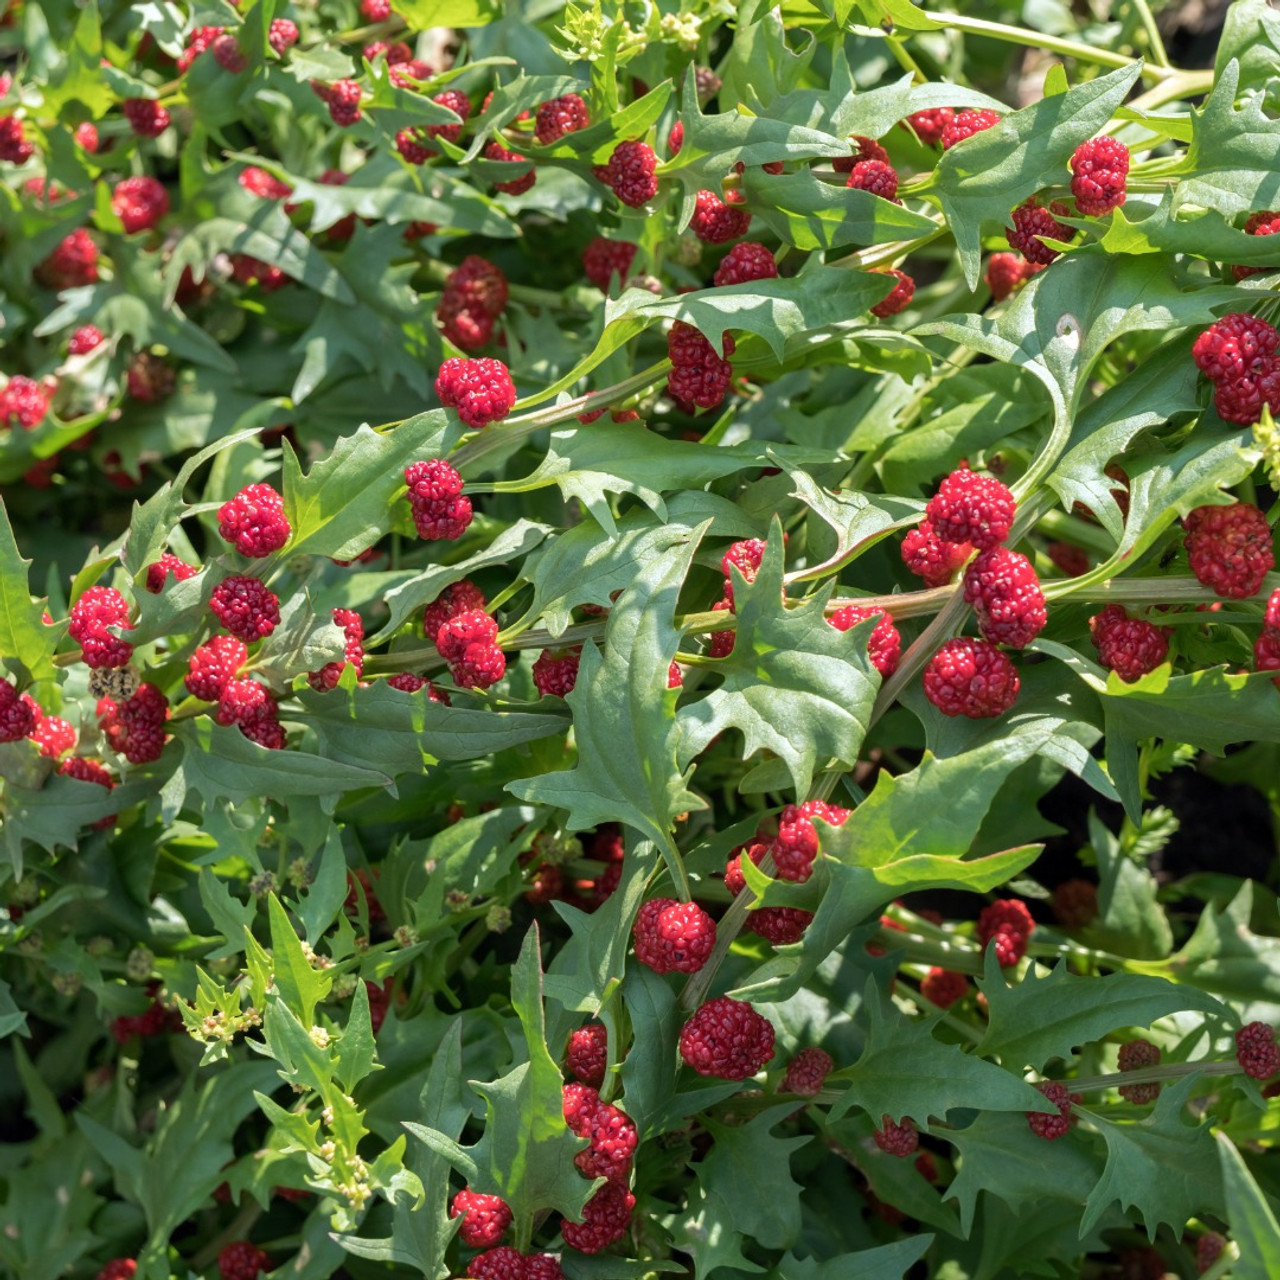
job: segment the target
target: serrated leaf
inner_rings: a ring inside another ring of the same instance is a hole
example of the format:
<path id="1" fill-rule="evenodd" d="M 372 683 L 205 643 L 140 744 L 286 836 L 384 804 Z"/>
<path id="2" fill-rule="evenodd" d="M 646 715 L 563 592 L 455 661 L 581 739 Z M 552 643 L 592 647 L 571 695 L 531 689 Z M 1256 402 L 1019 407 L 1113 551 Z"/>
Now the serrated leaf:
<path id="1" fill-rule="evenodd" d="M 845 1280 L 854 1275 L 859 1280 L 901 1280 L 929 1249 L 936 1237 L 931 1233 L 921 1233 L 911 1237 L 876 1247 L 845 1254 L 819 1262 L 811 1258 L 801 1260 L 787 1258 L 781 1263 L 787 1280 Z"/>
<path id="2" fill-rule="evenodd" d="M 4 502 L 0 498 L 0 654 L 6 667 L 18 677 L 36 681 L 52 679 L 56 673 L 53 657 L 58 631 L 43 624 L 41 605 L 32 599 L 28 586 L 31 561 L 23 559 L 18 548 Z"/>
<path id="3" fill-rule="evenodd" d="M 1237 1280 L 1269 1280 L 1280 1272 L 1280 1226 L 1265 1195 L 1232 1142 L 1224 1133 L 1215 1134 L 1226 1208 L 1225 1217 L 1230 1224 L 1231 1235 L 1239 1250 L 1239 1258 L 1231 1265 L 1230 1274 Z"/>
<path id="4" fill-rule="evenodd" d="M 245 902 L 238 901 L 219 877 L 206 868 L 199 873 L 198 884 L 200 899 L 218 931 L 223 935 L 223 944 L 206 954 L 205 959 L 210 960 L 239 955 L 243 948 L 242 940 L 245 932 L 252 924 L 257 912 L 256 902 L 251 898 Z"/>
<path id="5" fill-rule="evenodd" d="M 338 1056 L 336 1077 L 343 1089 L 350 1093 L 356 1084 L 372 1072 L 376 1061 L 376 1052 L 372 1027 L 368 991 L 364 982 L 357 982 L 347 1025 L 338 1043 Z"/>
<path id="6" fill-rule="evenodd" d="M 307 958 L 293 925 L 276 895 L 272 892 L 267 898 L 275 985 L 282 1000 L 308 1030 L 314 1025 L 316 1005 L 326 997 L 332 984 L 332 977 L 327 971 L 315 968 Z"/>

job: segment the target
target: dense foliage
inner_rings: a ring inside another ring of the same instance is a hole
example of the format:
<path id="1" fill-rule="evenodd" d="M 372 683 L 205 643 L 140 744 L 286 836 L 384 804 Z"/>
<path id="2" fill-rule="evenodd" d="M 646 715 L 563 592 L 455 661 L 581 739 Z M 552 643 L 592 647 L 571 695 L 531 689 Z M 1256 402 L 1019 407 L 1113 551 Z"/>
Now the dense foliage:
<path id="1" fill-rule="evenodd" d="M 1230 6 L 1211 70 L 1172 66 L 1148 0 L 1080 5 L 930 12 L 904 0 L 560 5 L 472 0 L 13 2 L 0 25 L 0 486 L 0 1271 L 18 1280 L 468 1277 L 509 1279 L 770 1278 L 1278 1275 L 1280 931 L 1270 814 L 1280 800 L 1280 576 L 1272 571 L 1280 455 L 1278 307 L 1280 16 L 1260 0 Z M 1194 826 L 1170 797 L 1208 787 Z"/>

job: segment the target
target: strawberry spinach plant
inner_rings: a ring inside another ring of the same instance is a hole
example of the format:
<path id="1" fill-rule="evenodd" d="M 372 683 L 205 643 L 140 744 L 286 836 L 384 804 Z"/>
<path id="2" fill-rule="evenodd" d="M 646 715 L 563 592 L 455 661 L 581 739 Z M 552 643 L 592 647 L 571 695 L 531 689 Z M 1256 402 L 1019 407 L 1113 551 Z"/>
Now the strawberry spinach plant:
<path id="1" fill-rule="evenodd" d="M 488 0 L 10 0 L 0 27 L 0 1271 L 19 1280 L 457 1277 L 532 1280 L 1277 1276 L 1280 1272 L 1280 924 L 1272 815 L 1280 804 L 1280 583 L 1272 552 L 1279 491 L 1280 16 L 1262 0 L 1234 0 L 1205 58 L 1171 59 L 1180 8 L 1133 0 L 1073 6 L 919 8 L 908 0 L 495 4 Z"/>

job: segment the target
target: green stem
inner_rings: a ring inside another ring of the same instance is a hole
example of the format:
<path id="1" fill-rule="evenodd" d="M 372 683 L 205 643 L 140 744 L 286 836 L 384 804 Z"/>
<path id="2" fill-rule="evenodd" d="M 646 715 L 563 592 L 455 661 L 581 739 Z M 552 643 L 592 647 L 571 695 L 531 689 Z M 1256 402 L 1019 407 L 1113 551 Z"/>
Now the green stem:
<path id="1" fill-rule="evenodd" d="M 1194 1074 L 1213 1076 L 1229 1076 L 1244 1073 L 1237 1061 L 1218 1061 L 1214 1062 L 1191 1062 L 1152 1067 L 1133 1071 L 1074 1079 L 1067 1082 L 1074 1092 L 1092 1092 L 1123 1086 L 1163 1082 Z"/>
<path id="2" fill-rule="evenodd" d="M 1152 60 L 1157 65 L 1164 68 L 1172 68 L 1162 38 L 1147 0 L 1131 0 L 1146 35 Z"/>

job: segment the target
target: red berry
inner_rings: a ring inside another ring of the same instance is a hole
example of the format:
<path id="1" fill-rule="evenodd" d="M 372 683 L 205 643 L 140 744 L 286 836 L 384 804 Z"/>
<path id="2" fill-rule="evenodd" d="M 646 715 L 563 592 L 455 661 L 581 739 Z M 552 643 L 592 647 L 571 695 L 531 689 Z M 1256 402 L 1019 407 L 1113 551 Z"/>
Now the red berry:
<path id="1" fill-rule="evenodd" d="M 969 990 L 969 984 L 964 975 L 935 966 L 930 968 L 925 977 L 921 982 L 921 993 L 924 998 L 941 1009 L 946 1009 L 967 995 Z"/>
<path id="2" fill-rule="evenodd" d="M 169 713 L 168 703 L 161 691 L 150 683 L 142 683 L 131 697 L 119 705 L 107 698 L 99 702 L 99 710 L 106 712 L 100 718 L 100 724 L 111 747 L 133 764 L 142 764 L 156 760 L 161 755 L 165 740 L 164 725 Z"/>
<path id="3" fill-rule="evenodd" d="M 934 534 L 944 541 L 957 544 L 968 543 L 982 551 L 1008 539 L 1016 508 L 1016 502 L 1010 490 L 993 476 L 975 473 L 963 465 L 943 480 L 936 495 L 928 503 L 925 513 Z"/>
<path id="4" fill-rule="evenodd" d="M 268 713 L 268 704 L 272 702 L 271 694 L 264 686 L 252 679 L 230 679 L 225 684 L 220 695 L 216 712 L 216 721 L 225 726 L 248 724 Z"/>
<path id="5" fill-rule="evenodd" d="M 242 641 L 231 635 L 217 635 L 196 649 L 189 659 L 189 671 L 185 679 L 185 686 L 190 694 L 204 701 L 215 702 L 220 700 L 226 687 L 248 659 L 248 650 Z"/>
<path id="6" fill-rule="evenodd" d="M 843 607 L 832 614 L 828 620 L 831 626 L 842 632 L 846 632 L 860 622 L 873 618 L 880 618 L 869 637 L 868 650 L 872 664 L 883 678 L 887 678 L 896 670 L 900 659 L 901 645 L 900 635 L 890 616 L 882 610 L 849 605 Z"/>
<path id="7" fill-rule="evenodd" d="M 943 107 L 918 112 L 908 116 L 906 122 L 913 130 L 923 144 L 933 146 L 942 141 L 947 126 L 954 120 L 955 113 L 951 108 Z"/>
<path id="8" fill-rule="evenodd" d="M 530 167 L 526 173 L 509 181 L 494 182 L 495 190 L 514 196 L 523 194 L 535 184 L 537 175 L 536 168 Z M 518 153 L 511 151 L 494 141 L 490 141 L 485 147 L 484 154 L 486 159 L 496 162 L 518 164 L 528 163 L 528 158 Z"/>
<path id="9" fill-rule="evenodd" d="M 24 164 L 34 153 L 34 146 L 26 139 L 23 121 L 12 115 L 0 116 L 0 161 L 4 161 L 17 165 Z"/>
<path id="10" fill-rule="evenodd" d="M 152 229 L 168 213 L 170 205 L 167 191 L 155 178 L 148 176 L 125 178 L 114 187 L 111 200 L 112 209 L 123 225 L 126 234 Z"/>
<path id="11" fill-rule="evenodd" d="M 813 864 L 820 850 L 820 839 L 812 820 L 816 818 L 831 826 L 842 826 L 851 811 L 820 800 L 811 800 L 797 806 L 793 804 L 785 807 L 779 817 L 778 835 L 769 846 L 779 878 L 797 882 L 805 882 L 811 877 Z"/>
<path id="12" fill-rule="evenodd" d="M 679 401 L 702 408 L 714 408 L 722 402 L 732 377 L 732 367 L 728 359 L 735 349 L 734 339 L 726 333 L 723 338 L 724 358 L 717 354 L 711 344 L 696 328 L 681 321 L 675 321 L 668 335 L 668 354 L 674 366 L 668 375 L 668 391 Z"/>
<path id="13" fill-rule="evenodd" d="M 140 351 L 132 360 L 127 370 L 127 389 L 131 398 L 147 403 L 156 403 L 172 393 L 177 382 L 173 370 L 162 357 L 150 351 Z"/>
<path id="14" fill-rule="evenodd" d="M 884 1152 L 902 1158 L 914 1154 L 919 1145 L 918 1132 L 914 1123 L 908 1118 L 904 1117 L 901 1123 L 894 1123 L 889 1115 L 883 1115 L 881 1126 L 873 1131 L 873 1136 L 876 1146 Z"/>
<path id="15" fill-rule="evenodd" d="M 1274 1029 L 1261 1021 L 1253 1021 L 1241 1027 L 1235 1034 L 1236 1058 L 1246 1075 L 1259 1080 L 1266 1080 L 1280 1071 L 1280 1049 L 1277 1045 Z"/>
<path id="16" fill-rule="evenodd" d="M 391 16 L 392 11 L 390 0 L 361 0 L 360 11 L 365 20 L 370 23 L 381 23 L 387 21 Z"/>
<path id="17" fill-rule="evenodd" d="M 1253 236 L 1268 236 L 1280 234 L 1280 213 L 1269 210 L 1252 213 L 1247 221 L 1244 229 L 1247 234 Z M 1249 266 L 1237 265 L 1232 268 L 1234 279 L 1239 281 L 1254 275 L 1272 272 L 1280 268 L 1272 266 Z"/>
<path id="18" fill-rule="evenodd" d="M 122 101 L 122 110 L 134 134 L 143 137 L 157 137 L 170 125 L 171 117 L 167 110 L 155 99 L 135 98 Z"/>
<path id="19" fill-rule="evenodd" d="M 720 659 L 729 656 L 733 651 L 736 637 L 734 630 L 722 630 L 711 632 L 708 637 L 708 648 L 709 656 L 715 659 Z M 712 611 L 731 611 L 732 607 L 729 601 L 723 599 L 712 605 Z"/>
<path id="20" fill-rule="evenodd" d="M 604 1025 L 600 1023 L 591 1023 L 572 1032 L 569 1037 L 566 1055 L 566 1065 L 569 1071 L 583 1083 L 597 1089 L 603 1084 L 607 1063 L 608 1034 Z"/>
<path id="21" fill-rule="evenodd" d="M 839 173 L 851 173 L 859 162 L 873 160 L 888 164 L 890 160 L 889 153 L 880 143 L 866 136 L 856 135 L 850 139 L 854 147 L 849 157 L 838 157 L 832 160 L 833 169 Z"/>
<path id="22" fill-rule="evenodd" d="M 586 102 L 577 94 L 571 93 L 542 103 L 536 112 L 535 139 L 539 145 L 550 146 L 569 133 L 585 129 L 590 123 Z"/>
<path id="23" fill-rule="evenodd" d="M 258 166 L 247 166 L 238 176 L 239 185 L 245 190 L 264 199 L 282 199 L 292 194 L 294 188 Z"/>
<path id="24" fill-rule="evenodd" d="M 526 1256 L 524 1260 L 525 1267 L 524 1280 L 566 1280 L 559 1260 L 553 1255 L 541 1253 Z"/>
<path id="25" fill-rule="evenodd" d="M 159 559 L 148 566 L 145 587 L 149 593 L 160 594 L 170 576 L 176 581 L 183 581 L 191 578 L 200 572 L 200 567 L 191 565 L 170 553 L 165 551 Z"/>
<path id="26" fill-rule="evenodd" d="M 679 1043 L 682 1060 L 700 1075 L 730 1080 L 743 1080 L 759 1072 L 773 1058 L 775 1033 L 772 1024 L 753 1009 L 750 1004 L 723 996 L 704 1003 L 682 1029 Z"/>
<path id="27" fill-rule="evenodd" d="M 176 61 L 179 74 L 186 73 L 197 57 L 211 47 L 216 39 L 223 34 L 224 28 L 220 26 L 202 26 L 192 31 L 187 37 L 186 47 Z"/>
<path id="28" fill-rule="evenodd" d="M 585 1254 L 595 1254 L 623 1237 L 626 1231 L 636 1199 L 624 1182 L 612 1181 L 602 1186 L 583 1207 L 583 1223 L 579 1224 L 565 1220 L 562 1224 L 562 1234 L 566 1244 Z"/>
<path id="29" fill-rule="evenodd" d="M 461 537 L 471 523 L 473 513 L 470 499 L 462 494 L 463 482 L 459 473 L 443 458 L 412 463 L 404 469 L 413 520 L 419 538 L 455 540 Z"/>
<path id="30" fill-rule="evenodd" d="M 732 286 L 777 277 L 778 273 L 776 262 L 772 253 L 764 245 L 757 242 L 745 241 L 734 246 L 722 260 L 713 277 L 713 284 L 718 287 Z"/>
<path id="31" fill-rule="evenodd" d="M 897 269 L 884 269 L 876 268 L 876 273 L 892 276 L 897 282 L 889 294 L 882 300 L 870 308 L 871 315 L 883 319 L 899 313 L 909 306 L 914 296 L 915 283 L 912 277 Z"/>
<path id="32" fill-rule="evenodd" d="M 109 1261 L 98 1273 L 95 1280 L 133 1280 L 136 1274 L 137 1264 L 134 1259 L 122 1258 Z"/>
<path id="33" fill-rule="evenodd" d="M 270 25 L 268 37 L 268 42 L 273 50 L 281 56 L 299 40 L 299 31 L 297 25 L 291 20 L 279 18 L 273 20 Z"/>
<path id="34" fill-rule="evenodd" d="M 247 486 L 220 507 L 218 514 L 220 536 L 247 557 L 263 557 L 283 547 L 291 535 L 291 527 L 284 513 L 282 496 L 271 486 L 263 482 Z"/>
<path id="35" fill-rule="evenodd" d="M 326 103 L 332 121 L 340 127 L 349 127 L 361 119 L 361 90 L 358 82 L 348 79 L 341 79 L 326 87 L 312 81 L 312 88 Z"/>
<path id="36" fill-rule="evenodd" d="M 1016 648 L 1024 648 L 1043 630 L 1047 622 L 1046 605 L 1034 568 L 1027 557 L 997 545 L 982 552 L 969 564 L 964 576 L 964 599 L 974 607 L 982 635 L 994 644 L 1002 644 Z"/>
<path id="37" fill-rule="evenodd" d="M 1161 1050 L 1148 1040 L 1139 1038 L 1128 1042 L 1121 1046 L 1118 1056 L 1118 1068 L 1120 1072 L 1129 1072 L 1159 1065 L 1161 1058 Z M 1146 1105 L 1156 1098 L 1161 1087 L 1158 1082 L 1142 1084 L 1121 1085 L 1118 1092 L 1128 1101 L 1136 1105 Z"/>
<path id="38" fill-rule="evenodd" d="M 693 902 L 679 902 L 667 897 L 646 901 L 641 907 L 634 926 L 635 954 L 638 960 L 659 974 L 675 972 L 695 973 L 705 965 L 715 946 L 716 932 L 714 920 L 700 907 Z"/>
<path id="39" fill-rule="evenodd" d="M 1233 313 L 1222 318 L 1197 337 L 1191 350 L 1196 366 L 1214 382 L 1233 382 L 1245 376 L 1264 373 L 1271 367 L 1280 343 L 1280 333 L 1265 320 L 1247 313 Z"/>
<path id="40" fill-rule="evenodd" d="M 575 1157 L 575 1164 L 587 1177 L 622 1178 L 629 1170 L 639 1136 L 633 1122 L 620 1108 L 601 1102 L 595 1088 L 583 1084 L 571 1083 L 563 1087 L 563 1113 L 567 1125 L 576 1136 L 588 1138 L 591 1144 Z"/>
<path id="41" fill-rule="evenodd" d="M 1274 565 L 1272 534 L 1264 513 L 1251 503 L 1238 502 L 1228 506 L 1202 506 L 1190 512 L 1183 522 L 1186 533 L 1185 542 L 1191 569 L 1200 583 L 1211 588 L 1218 595 L 1230 598 L 1246 598 L 1256 594 L 1262 587 L 1266 574 Z"/>
<path id="42" fill-rule="evenodd" d="M 834 1069 L 835 1063 L 830 1054 L 820 1048 L 810 1047 L 799 1051 L 789 1063 L 781 1086 L 782 1090 L 808 1097 L 816 1096 L 821 1090 L 829 1073 Z"/>
<path id="43" fill-rule="evenodd" d="M 85 325 L 75 330 L 69 340 L 68 347 L 68 354 L 75 356 L 84 355 L 94 350 L 105 341 L 105 336 L 100 329 L 93 325 Z"/>
<path id="44" fill-rule="evenodd" d="M 1201 1236 L 1197 1242 L 1196 1253 L 1196 1262 L 1198 1274 L 1203 1274 L 1207 1272 L 1216 1264 L 1227 1244 L 1227 1239 L 1218 1233 L 1210 1231 Z"/>
<path id="45" fill-rule="evenodd" d="M 259 1273 L 272 1270 L 272 1262 L 268 1255 L 247 1241 L 239 1241 L 227 1245 L 218 1254 L 217 1264 L 223 1280 L 255 1280 Z"/>
<path id="46" fill-rule="evenodd" d="M 99 280 L 97 247 L 87 229 L 77 228 L 65 236 L 36 269 L 37 278 L 47 287 L 57 291 L 93 284 Z"/>
<path id="47" fill-rule="evenodd" d="M 76 742 L 76 733 L 74 727 L 66 720 L 56 716 L 43 716 L 28 735 L 37 746 L 42 756 L 55 759 L 74 749 Z M 4 715 L 0 712 L 0 726 L 4 725 Z"/>
<path id="48" fill-rule="evenodd" d="M 750 215 L 747 211 L 726 204 L 710 190 L 700 190 L 697 194 L 694 214 L 689 226 L 697 238 L 708 244 L 722 244 L 739 238 L 746 233 L 750 222 Z"/>
<path id="49" fill-rule="evenodd" d="M 667 142 L 670 157 L 676 157 L 682 149 L 684 132 L 682 121 L 677 121 L 672 127 L 668 135 Z"/>
<path id="50" fill-rule="evenodd" d="M 81 757 L 72 757 L 61 764 L 58 770 L 60 775 L 68 776 L 79 781 L 98 785 L 110 790 L 116 786 L 116 782 L 99 762 Z"/>
<path id="51" fill-rule="evenodd" d="M 563 1087 L 562 1096 L 562 1110 L 566 1124 L 579 1137 L 589 1137 L 592 1120 L 601 1103 L 596 1088 L 583 1083 L 570 1082 Z"/>
<path id="52" fill-rule="evenodd" d="M 638 141 L 623 141 L 616 146 L 606 166 L 597 171 L 597 177 L 610 187 L 624 204 L 634 208 L 644 206 L 657 192 L 656 157 L 648 144 Z"/>
<path id="53" fill-rule="evenodd" d="M 1053 262 L 1061 252 L 1043 243 L 1041 236 L 1060 241 L 1069 241 L 1074 234 L 1073 230 L 1058 221 L 1054 214 L 1065 211 L 1056 203 L 1048 209 L 1041 205 L 1033 197 L 1012 211 L 1013 228 L 1006 228 L 1006 236 L 1011 248 L 1020 252 L 1029 262 L 1045 265 Z"/>
<path id="54" fill-rule="evenodd" d="M 673 660 L 670 664 L 668 669 L 667 686 L 669 690 L 682 687 L 683 683 L 683 676 L 682 671 L 678 663 Z"/>
<path id="55" fill-rule="evenodd" d="M 508 300 L 508 283 L 504 274 L 496 265 L 477 255 L 469 255 L 447 278 L 435 316 L 446 337 L 457 346 L 465 350 L 478 350 L 491 340 L 494 320 L 503 312 Z"/>
<path id="56" fill-rule="evenodd" d="M 863 190 L 890 201 L 896 201 L 899 176 L 891 164 L 879 159 L 867 159 L 857 161 L 849 172 L 846 184 L 847 188 Z"/>
<path id="57" fill-rule="evenodd" d="M 222 626 L 244 642 L 251 643 L 272 633 L 280 620 L 279 601 L 260 579 L 247 576 L 231 576 L 216 586 L 211 593 L 210 607 Z"/>
<path id="58" fill-rule="evenodd" d="M 47 414 L 51 397 L 50 391 L 35 380 L 21 375 L 11 376 L 0 393 L 0 425 L 7 428 L 16 425 L 25 430 L 32 430 L 39 425 Z"/>
<path id="59" fill-rule="evenodd" d="M 721 567 L 725 582 L 725 599 L 731 608 L 734 602 L 732 569 L 736 569 L 745 582 L 753 584 L 766 550 L 766 543 L 758 537 L 734 542 L 723 555 L 721 561 Z"/>
<path id="60" fill-rule="evenodd" d="M 1048 1140 L 1055 1140 L 1067 1135 L 1074 1121 L 1071 1106 L 1080 1101 L 1080 1095 L 1070 1093 L 1064 1084 L 1054 1081 L 1041 1081 L 1033 1086 L 1059 1109 L 1056 1115 L 1037 1112 L 1026 1112 L 1028 1124 L 1034 1134 Z"/>
<path id="61" fill-rule="evenodd" d="M 232 74 L 239 74 L 248 68 L 248 61 L 235 36 L 228 33 L 215 38 L 211 48 L 215 59 L 223 69 Z"/>
<path id="62" fill-rule="evenodd" d="M 19 695 L 15 687 L 6 680 L 0 680 L 0 742 L 12 742 L 19 741 L 33 733 L 37 725 L 37 717 L 32 708 L 33 704 Z"/>
<path id="63" fill-rule="evenodd" d="M 511 1210 L 501 1198 L 497 1196 L 473 1192 L 468 1188 L 457 1193 L 453 1199 L 450 1211 L 451 1218 L 461 1216 L 463 1220 L 458 1233 L 465 1244 L 473 1248 L 488 1248 L 498 1244 L 513 1220 Z"/>
<path id="64" fill-rule="evenodd" d="M 318 671 L 308 673 L 308 684 L 319 692 L 336 688 L 347 665 L 353 666 L 358 679 L 363 674 L 364 654 L 362 642 L 364 634 L 363 620 L 356 611 L 336 607 L 332 612 L 333 622 L 344 630 L 344 657 L 342 661 L 329 662 Z"/>
<path id="65" fill-rule="evenodd" d="M 1018 674 L 1009 657 L 987 641 L 958 637 L 945 643 L 931 659 L 923 675 L 924 690 L 930 702 L 948 716 L 963 715 L 970 718 L 986 718 L 1000 716 L 1014 704 L 1019 688 Z"/>
<path id="66" fill-rule="evenodd" d="M 490 1249 L 472 1259 L 468 1265 L 466 1275 L 471 1280 L 527 1280 L 525 1258 L 512 1246 L 499 1246 Z"/>
<path id="67" fill-rule="evenodd" d="M 1130 154 L 1128 148 L 1114 138 L 1102 136 L 1083 143 L 1076 149 L 1069 163 L 1072 172 L 1071 189 L 1079 211 L 1088 216 L 1100 216 L 1123 204 L 1126 198 L 1125 184 L 1130 164 Z"/>
<path id="68" fill-rule="evenodd" d="M 1013 966 L 1025 955 L 1028 940 L 1035 927 L 1034 919 L 1024 904 L 1018 899 L 1001 899 L 988 904 L 979 915 L 976 929 L 977 935 L 984 948 L 993 943 L 1000 967 Z"/>
<path id="69" fill-rule="evenodd" d="M 774 946 L 788 945 L 800 941 L 814 917 L 812 913 L 799 908 L 777 907 L 759 907 L 750 912 L 743 928 L 756 934 Z"/>
<path id="70" fill-rule="evenodd" d="M 1124 682 L 1134 682 L 1164 662 L 1168 651 L 1168 631 L 1143 620 L 1130 618 L 1123 606 L 1113 603 L 1089 620 L 1091 635 L 1101 664 L 1117 673 Z"/>
<path id="71" fill-rule="evenodd" d="M 429 642 L 436 643 L 440 628 L 453 617 L 472 610 L 484 611 L 486 604 L 485 597 L 478 587 L 468 579 L 463 579 L 443 590 L 424 611 L 423 625 L 424 635 Z"/>
<path id="72" fill-rule="evenodd" d="M 1043 264 L 1030 262 L 1019 254 L 1008 252 L 997 252 L 989 258 L 985 274 L 985 280 L 994 301 L 1002 301 L 1018 289 L 1043 268 Z"/>
<path id="73" fill-rule="evenodd" d="M 932 588 L 947 585 L 973 552 L 971 544 L 947 542 L 937 535 L 931 522 L 925 518 L 917 528 L 908 532 L 902 546 L 902 559 L 911 572 L 923 578 L 926 585 Z"/>
<path id="74" fill-rule="evenodd" d="M 81 646 L 86 664 L 93 669 L 116 668 L 127 666 L 132 656 L 132 647 L 129 643 L 110 634 L 107 628 L 113 625 L 122 629 L 132 629 L 132 624 L 128 621 L 129 607 L 123 596 L 112 588 L 96 586 L 86 590 L 71 608 L 69 634 Z"/>
<path id="75" fill-rule="evenodd" d="M 469 647 L 476 645 L 492 645 L 499 632 L 498 624 L 489 614 L 480 609 L 471 609 L 454 614 L 441 625 L 434 639 L 438 650 L 443 658 L 450 663 L 461 660 Z"/>
<path id="76" fill-rule="evenodd" d="M 435 380 L 435 390 L 442 404 L 456 409 L 463 422 L 472 429 L 479 429 L 507 417 L 516 400 L 516 392 L 507 367 L 503 362 L 490 358 L 455 358 L 444 361 Z"/>
<path id="77" fill-rule="evenodd" d="M 1001 117 L 993 111 L 985 109 L 962 109 L 954 114 L 951 119 L 943 124 L 940 135 L 940 139 L 944 152 L 977 133 L 984 131 L 999 123 Z"/>
<path id="78" fill-rule="evenodd" d="M 534 664 L 532 670 L 534 684 L 541 695 L 564 698 L 574 687 L 578 671 L 581 649 L 577 648 L 566 652 L 545 649 Z"/>
<path id="79" fill-rule="evenodd" d="M 583 254 L 583 268 L 587 279 L 605 292 L 609 290 L 612 277 L 616 274 L 619 280 L 625 284 L 638 246 L 628 242 L 612 240 L 597 236 L 588 245 Z"/>

